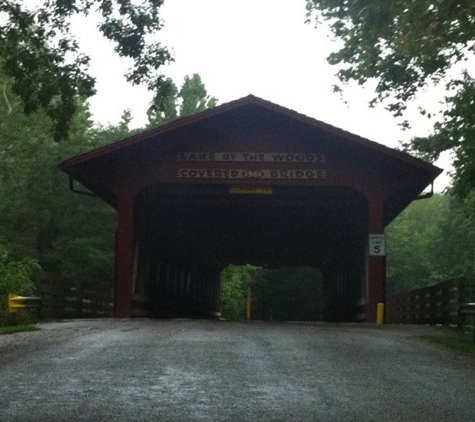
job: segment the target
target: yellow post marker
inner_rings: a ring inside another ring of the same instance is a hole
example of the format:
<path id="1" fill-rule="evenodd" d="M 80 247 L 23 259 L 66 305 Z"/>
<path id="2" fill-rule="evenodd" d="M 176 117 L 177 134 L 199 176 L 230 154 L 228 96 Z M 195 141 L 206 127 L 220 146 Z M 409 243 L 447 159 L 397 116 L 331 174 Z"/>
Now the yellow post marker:
<path id="1" fill-rule="evenodd" d="M 14 294 L 8 294 L 8 309 L 10 313 L 14 313 L 24 309 L 39 309 L 41 306 L 41 299 L 38 297 L 25 297 Z"/>
<path id="2" fill-rule="evenodd" d="M 384 303 L 378 303 L 377 306 L 377 319 L 376 323 L 380 325 L 384 323 Z"/>
<path id="3" fill-rule="evenodd" d="M 18 312 L 20 310 L 25 308 L 23 297 L 20 296 L 15 294 L 9 294 L 8 297 L 8 309 L 10 313 Z"/>
<path id="4" fill-rule="evenodd" d="M 248 287 L 247 296 L 247 320 L 250 320 L 251 318 L 251 289 L 252 288 Z"/>

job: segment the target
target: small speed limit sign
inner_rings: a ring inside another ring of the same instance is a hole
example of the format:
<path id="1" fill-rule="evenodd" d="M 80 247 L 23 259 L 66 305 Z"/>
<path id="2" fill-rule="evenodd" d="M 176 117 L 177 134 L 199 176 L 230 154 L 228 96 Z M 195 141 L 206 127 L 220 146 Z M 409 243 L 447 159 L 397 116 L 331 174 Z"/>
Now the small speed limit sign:
<path id="1" fill-rule="evenodd" d="M 386 255 L 385 246 L 385 235 L 381 234 L 370 234 L 369 237 L 369 255 L 372 256 L 384 256 Z"/>

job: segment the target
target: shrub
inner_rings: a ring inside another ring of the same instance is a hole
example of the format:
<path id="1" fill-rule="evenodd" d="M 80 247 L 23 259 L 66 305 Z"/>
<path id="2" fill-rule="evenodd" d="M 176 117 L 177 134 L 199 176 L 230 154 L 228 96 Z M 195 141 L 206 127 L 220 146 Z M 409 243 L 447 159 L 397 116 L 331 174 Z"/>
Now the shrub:
<path id="1" fill-rule="evenodd" d="M 41 268 L 36 260 L 27 257 L 19 260 L 13 257 L 6 244 L 1 238 L 0 241 L 0 325 L 13 324 L 25 320 L 30 321 L 32 316 L 28 313 L 22 313 L 18 315 L 9 315 L 8 310 L 8 294 L 12 293 L 20 295 L 33 295 L 35 290 L 34 281 L 34 276 Z"/>

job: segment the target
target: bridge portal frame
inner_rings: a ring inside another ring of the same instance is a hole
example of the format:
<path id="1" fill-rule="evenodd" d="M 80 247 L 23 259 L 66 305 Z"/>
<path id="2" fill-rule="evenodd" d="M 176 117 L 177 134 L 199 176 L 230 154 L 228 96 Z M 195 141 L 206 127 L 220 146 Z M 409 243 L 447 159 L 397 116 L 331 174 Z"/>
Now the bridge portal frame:
<path id="1" fill-rule="evenodd" d="M 136 202 L 141 192 L 150 187 L 159 184 L 200 185 L 222 184 L 228 186 L 260 187 L 269 189 L 280 186 L 334 186 L 351 188 L 366 200 L 368 217 L 368 235 L 384 235 L 384 228 L 440 174 L 441 170 L 423 161 L 253 96 L 249 96 L 188 117 L 184 118 L 67 160 L 60 165 L 61 169 L 118 210 L 118 220 L 116 240 L 115 294 L 114 315 L 119 318 L 130 317 L 134 312 L 134 287 L 136 227 Z M 371 255 L 366 246 L 366 321 L 375 322 L 377 303 L 385 303 L 385 255 Z M 300 153 L 307 153 L 316 166 L 295 162 L 271 163 L 271 153 Z M 242 157 L 235 162 L 227 162 L 223 157 L 215 159 L 222 151 Z M 263 159 L 244 163 L 244 154 L 252 154 Z M 205 296 L 208 284 L 201 280 L 196 280 Z M 202 156 L 192 157 L 193 151 L 202 152 Z M 299 179 L 302 169 L 309 172 Z M 227 177 L 231 173 L 239 174 L 237 178 Z M 219 301 L 219 294 L 209 295 Z M 214 302 L 214 307 L 217 312 L 219 304 Z M 175 271 L 182 272 L 183 268 L 177 267 Z M 252 176 L 246 177 L 244 171 Z"/>

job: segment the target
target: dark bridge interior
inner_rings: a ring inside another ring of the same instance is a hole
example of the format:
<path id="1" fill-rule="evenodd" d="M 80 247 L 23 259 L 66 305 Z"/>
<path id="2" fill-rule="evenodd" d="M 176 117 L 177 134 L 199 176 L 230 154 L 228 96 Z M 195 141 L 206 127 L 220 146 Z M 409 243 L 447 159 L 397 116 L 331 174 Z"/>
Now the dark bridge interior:
<path id="1" fill-rule="evenodd" d="M 367 207 L 363 198 L 349 189 L 324 187 L 273 187 L 272 194 L 255 195 L 230 194 L 228 187 L 220 185 L 169 185 L 146 190 L 138 199 L 135 212 L 138 231 L 138 256 L 136 268 L 136 299 L 146 298 L 142 308 L 158 316 L 201 316 L 219 297 L 216 275 L 229 264 L 250 264 L 270 268 L 308 266 L 320 269 L 324 276 L 325 314 L 328 319 L 336 317 L 350 319 L 357 317 L 364 290 L 364 256 L 367 227 Z M 193 278 L 205 279 L 210 291 L 202 295 L 192 291 Z M 200 297 L 209 303 L 209 307 L 199 301 Z"/>

